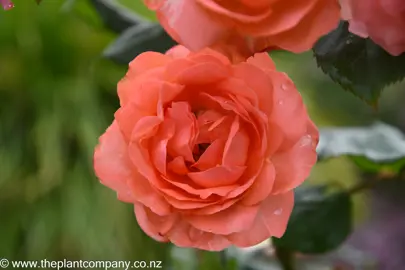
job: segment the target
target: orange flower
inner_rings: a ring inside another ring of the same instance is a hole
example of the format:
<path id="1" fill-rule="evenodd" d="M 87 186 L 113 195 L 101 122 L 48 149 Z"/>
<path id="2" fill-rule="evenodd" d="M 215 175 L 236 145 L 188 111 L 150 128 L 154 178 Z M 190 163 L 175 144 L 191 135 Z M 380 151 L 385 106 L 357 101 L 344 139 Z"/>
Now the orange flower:
<path id="1" fill-rule="evenodd" d="M 316 41 L 322 36 L 337 27 L 340 17 L 340 8 L 337 0 L 215 0 L 143 0 L 149 9 L 155 10 L 161 23 L 166 30 L 176 41 L 192 50 L 197 51 L 205 47 L 214 45 L 227 47 L 231 44 L 238 48 L 240 54 L 244 55 L 245 59 L 257 52 L 262 52 L 272 48 L 278 48 L 298 53 L 311 49 Z"/>
<path id="2" fill-rule="evenodd" d="M 121 105 L 112 124 L 101 138 L 94 155 L 94 165 L 96 173 L 102 183 L 116 191 L 120 200 L 134 204 L 136 217 L 141 228 L 151 237 L 159 241 L 170 241 L 179 247 L 191 247 L 214 251 L 221 250 L 233 244 L 242 247 L 252 246 L 272 236 L 281 237 L 285 231 L 294 201 L 293 189 L 305 180 L 316 161 L 316 146 L 318 142 L 318 131 L 309 118 L 300 95 L 287 75 L 276 71 L 273 63 L 267 54 L 257 54 L 246 62 L 234 65 L 224 56 L 208 48 L 193 54 L 181 46 L 172 49 L 165 55 L 153 52 L 145 52 L 133 60 L 125 77 L 117 86 Z"/>
<path id="3" fill-rule="evenodd" d="M 376 43 L 385 49 L 386 51 L 395 56 L 402 54 L 405 50 L 405 0 L 341 0 L 343 18 L 349 21 L 350 25 L 349 30 L 355 34 L 365 38 L 369 37 Z"/>

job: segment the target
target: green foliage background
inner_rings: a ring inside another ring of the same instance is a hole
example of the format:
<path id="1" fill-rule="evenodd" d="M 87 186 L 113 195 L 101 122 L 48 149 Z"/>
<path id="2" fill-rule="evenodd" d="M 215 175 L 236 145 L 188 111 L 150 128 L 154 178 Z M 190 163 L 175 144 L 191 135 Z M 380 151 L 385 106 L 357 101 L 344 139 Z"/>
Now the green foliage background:
<path id="1" fill-rule="evenodd" d="M 92 154 L 98 138 L 112 121 L 114 111 L 118 108 L 115 85 L 125 73 L 127 67 L 116 65 L 100 58 L 101 51 L 115 38 L 115 34 L 105 29 L 88 0 L 68 1 L 70 5 L 61 0 L 43 0 L 39 6 L 32 0 L 14 0 L 16 7 L 10 11 L 0 11 L 0 256 L 12 259 L 49 259 L 122 260 L 157 260 L 168 261 L 168 245 L 152 241 L 140 231 L 133 214 L 132 206 L 119 202 L 113 192 L 99 184 L 92 171 Z M 305 100 L 313 119 L 320 125 L 351 125 L 368 123 L 381 116 L 395 123 L 398 109 L 403 100 L 395 86 L 384 92 L 378 114 L 365 104 L 343 91 L 318 70 L 310 53 L 299 55 L 276 53 L 274 58 L 279 69 L 286 71 L 295 81 Z M 335 181 L 345 186 L 351 185 L 357 178 L 357 171 L 344 157 L 317 165 L 309 181 L 315 183 Z M 151 13 L 146 11 L 138 0 L 119 1 L 151 19 Z M 365 198 L 358 197 L 356 217 L 361 217 L 366 210 Z"/>

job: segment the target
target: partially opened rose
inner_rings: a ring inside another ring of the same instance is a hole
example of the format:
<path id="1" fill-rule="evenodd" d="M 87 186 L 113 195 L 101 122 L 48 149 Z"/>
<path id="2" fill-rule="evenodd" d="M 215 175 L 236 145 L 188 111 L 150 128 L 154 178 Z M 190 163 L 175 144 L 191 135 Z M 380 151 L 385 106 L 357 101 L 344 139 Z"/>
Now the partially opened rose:
<path id="1" fill-rule="evenodd" d="M 208 49 L 193 54 L 183 47 L 176 47 L 165 55 L 153 52 L 143 53 L 131 62 L 128 73 L 118 86 L 118 90 L 121 106 L 115 115 L 115 120 L 102 137 L 94 155 L 94 164 L 96 173 L 102 183 L 116 191 L 119 199 L 135 205 L 135 214 L 141 228 L 150 236 L 159 241 L 170 241 L 179 247 L 191 247 L 208 250 L 221 250 L 232 244 L 242 247 L 254 245 L 272 236 L 281 237 L 285 231 L 294 202 L 293 190 L 307 178 L 316 160 L 315 148 L 318 141 L 318 131 L 309 118 L 300 95 L 291 80 L 283 73 L 276 71 L 268 54 L 257 54 L 244 63 L 233 66 L 225 56 Z"/>
<path id="2" fill-rule="evenodd" d="M 196 51 L 208 46 L 227 47 L 231 45 L 238 49 L 239 53 L 248 57 L 257 52 L 261 52 L 271 48 L 279 48 L 297 53 L 311 49 L 316 41 L 321 37 L 337 27 L 340 17 L 340 8 L 338 0 L 174 0 L 143 0 L 149 9 L 156 11 L 160 22 L 166 30 L 176 41 L 190 49 Z"/>
<path id="3" fill-rule="evenodd" d="M 395 56 L 402 54 L 405 50 L 405 0 L 341 0 L 343 17 L 350 22 L 349 30 L 353 33 L 365 38 L 369 37 L 376 43 L 385 49 L 386 51 Z"/>

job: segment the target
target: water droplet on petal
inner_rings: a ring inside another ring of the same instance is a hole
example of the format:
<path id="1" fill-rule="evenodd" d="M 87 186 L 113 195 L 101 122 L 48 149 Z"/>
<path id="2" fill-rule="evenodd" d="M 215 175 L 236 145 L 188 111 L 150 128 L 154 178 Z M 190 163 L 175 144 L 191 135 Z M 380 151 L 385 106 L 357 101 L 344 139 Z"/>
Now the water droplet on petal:
<path id="1" fill-rule="evenodd" d="M 289 88 L 284 84 L 281 84 L 281 88 L 284 92 L 285 91 Z"/>
<path id="2" fill-rule="evenodd" d="M 275 212 L 274 210 L 274 215 L 281 215 L 283 211 L 283 210 L 284 209 L 281 208 L 277 209 Z"/>
<path id="3" fill-rule="evenodd" d="M 279 100 L 278 103 L 279 105 L 283 105 L 284 103 L 284 101 L 283 100 Z"/>
<path id="4" fill-rule="evenodd" d="M 300 146 L 303 147 L 312 145 L 313 140 L 312 139 L 311 135 L 307 134 L 308 135 L 303 136 L 300 141 Z"/>

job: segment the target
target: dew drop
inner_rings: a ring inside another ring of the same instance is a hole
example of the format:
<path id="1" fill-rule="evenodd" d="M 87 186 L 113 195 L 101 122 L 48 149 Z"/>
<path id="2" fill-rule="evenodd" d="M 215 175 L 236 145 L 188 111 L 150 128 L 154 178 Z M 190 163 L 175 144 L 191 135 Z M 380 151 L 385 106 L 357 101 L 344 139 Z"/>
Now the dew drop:
<path id="1" fill-rule="evenodd" d="M 279 105 L 283 105 L 284 103 L 284 101 L 283 100 L 279 100 L 278 103 Z"/>
<path id="2" fill-rule="evenodd" d="M 283 210 L 284 209 L 281 208 L 277 209 L 275 212 L 274 210 L 274 215 L 281 215 L 283 211 Z"/>
<path id="3" fill-rule="evenodd" d="M 308 135 L 303 136 L 300 141 L 300 146 L 303 147 L 307 146 L 312 145 L 312 141 L 313 143 L 311 135 L 307 134 Z"/>
<path id="4" fill-rule="evenodd" d="M 285 91 L 288 89 L 286 85 L 285 84 L 281 84 L 281 88 L 284 92 Z"/>

